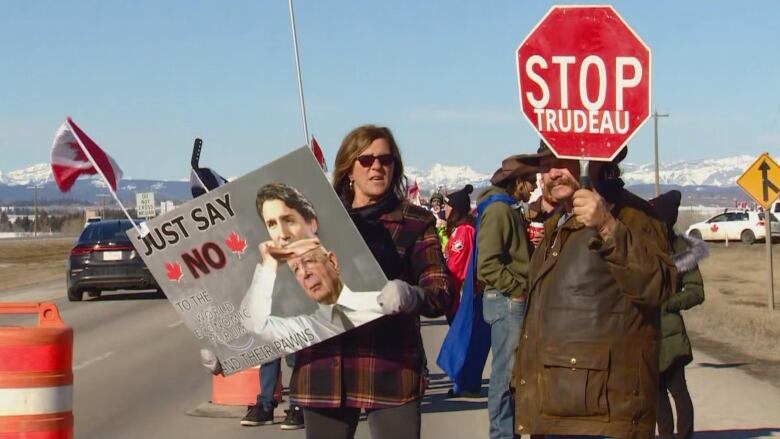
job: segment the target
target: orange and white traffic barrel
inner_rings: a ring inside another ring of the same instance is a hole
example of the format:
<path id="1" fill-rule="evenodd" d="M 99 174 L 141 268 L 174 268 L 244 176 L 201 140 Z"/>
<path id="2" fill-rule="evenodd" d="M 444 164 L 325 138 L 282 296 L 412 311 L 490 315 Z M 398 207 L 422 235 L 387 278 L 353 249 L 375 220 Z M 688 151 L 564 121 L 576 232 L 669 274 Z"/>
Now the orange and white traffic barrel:
<path id="1" fill-rule="evenodd" d="M 212 390 L 211 403 L 222 405 L 237 405 L 242 406 L 255 405 L 258 393 L 259 395 L 261 388 L 259 376 L 259 366 L 243 370 L 227 376 L 216 375 L 212 377 Z M 274 393 L 275 399 L 280 402 L 282 396 L 281 375 L 281 368 Z"/>
<path id="2" fill-rule="evenodd" d="M 33 439 L 73 439 L 73 386 L 72 363 L 73 331 L 61 320 L 57 307 L 52 303 L 0 303 L 0 314 L 38 314 L 38 325 L 33 327 L 13 326 L 0 326 L 0 439 L 20 438 Z"/>

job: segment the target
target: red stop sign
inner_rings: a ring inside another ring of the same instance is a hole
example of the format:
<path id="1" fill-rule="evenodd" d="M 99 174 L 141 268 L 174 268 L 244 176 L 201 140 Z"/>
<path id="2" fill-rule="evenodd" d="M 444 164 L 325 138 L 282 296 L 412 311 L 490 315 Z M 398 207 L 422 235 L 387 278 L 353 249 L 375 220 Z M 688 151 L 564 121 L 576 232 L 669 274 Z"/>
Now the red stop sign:
<path id="1" fill-rule="evenodd" d="M 650 92 L 650 50 L 611 6 L 554 6 L 523 41 L 517 51 L 520 97 L 523 112 L 529 121 L 558 157 L 609 161 L 621 150 L 649 117 L 651 101 Z"/>

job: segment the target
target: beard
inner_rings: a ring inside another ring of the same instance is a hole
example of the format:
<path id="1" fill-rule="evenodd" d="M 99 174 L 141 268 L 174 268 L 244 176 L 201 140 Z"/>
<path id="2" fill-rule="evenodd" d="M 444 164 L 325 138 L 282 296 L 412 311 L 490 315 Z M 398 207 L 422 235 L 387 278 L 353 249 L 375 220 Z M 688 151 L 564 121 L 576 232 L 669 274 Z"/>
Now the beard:
<path id="1" fill-rule="evenodd" d="M 554 194 L 557 188 L 562 187 L 567 187 L 571 189 L 572 194 L 579 189 L 579 184 L 575 181 L 567 176 L 562 176 L 557 179 L 546 184 L 545 187 L 549 192 L 549 197 L 554 200 L 559 202 L 563 200 L 557 198 Z"/>

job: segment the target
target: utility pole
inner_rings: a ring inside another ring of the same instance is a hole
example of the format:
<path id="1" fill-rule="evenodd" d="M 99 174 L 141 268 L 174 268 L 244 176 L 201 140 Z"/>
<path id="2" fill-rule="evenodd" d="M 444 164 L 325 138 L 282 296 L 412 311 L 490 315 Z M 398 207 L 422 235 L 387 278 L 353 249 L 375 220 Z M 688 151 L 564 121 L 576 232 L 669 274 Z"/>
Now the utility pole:
<path id="1" fill-rule="evenodd" d="M 110 197 L 112 195 L 104 194 L 97 194 L 96 196 L 100 199 L 101 211 L 101 220 L 105 220 L 106 219 L 105 214 L 105 202 L 106 198 Z"/>
<path id="2" fill-rule="evenodd" d="M 655 195 L 658 196 L 660 195 L 660 187 L 659 164 L 659 158 L 658 135 L 658 117 L 669 117 L 669 114 L 662 114 L 657 112 L 657 109 L 652 115 L 654 122 L 654 143 L 655 165 Z"/>
<path id="3" fill-rule="evenodd" d="M 35 185 L 26 187 L 34 190 L 34 213 L 33 232 L 33 236 L 37 238 L 38 228 L 38 190 L 43 186 L 36 184 Z"/>

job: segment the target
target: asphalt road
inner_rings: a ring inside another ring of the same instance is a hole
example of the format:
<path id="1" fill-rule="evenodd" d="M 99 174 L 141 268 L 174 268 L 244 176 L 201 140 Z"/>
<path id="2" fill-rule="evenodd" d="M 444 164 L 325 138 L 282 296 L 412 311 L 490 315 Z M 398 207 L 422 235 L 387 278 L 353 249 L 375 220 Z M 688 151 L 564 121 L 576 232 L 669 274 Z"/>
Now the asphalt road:
<path id="1" fill-rule="evenodd" d="M 218 418 L 196 417 L 185 414 L 208 402 L 211 390 L 211 376 L 200 366 L 196 339 L 183 324 L 165 298 L 151 293 L 109 293 L 100 299 L 71 304 L 64 298 L 64 289 L 57 283 L 26 291 L 0 293 L 0 300 L 17 302 L 53 300 L 59 308 L 64 320 L 74 328 L 75 340 L 73 368 L 75 376 L 74 393 L 75 437 L 81 439 L 249 438 L 304 438 L 304 431 L 283 432 L 276 426 L 240 427 L 238 418 Z M 780 389 L 757 380 L 740 371 L 738 364 L 724 364 L 700 352 L 695 352 L 696 361 L 688 368 L 688 379 L 696 410 L 697 439 L 780 437 Z M 423 403 L 423 438 L 486 438 L 488 429 L 486 398 L 448 400 L 443 397 L 450 383 L 432 363 L 432 385 Z M 434 362 L 447 327 L 443 320 L 424 322 L 423 334 L 430 363 Z M 366 422 L 360 422 L 357 438 L 370 438 Z M 276 412 L 279 423 L 283 415 L 284 403 Z M 241 416 L 243 409 L 237 407 L 232 409 L 234 416 Z M 285 384 L 290 370 L 285 370 Z"/>

